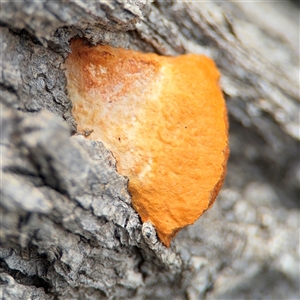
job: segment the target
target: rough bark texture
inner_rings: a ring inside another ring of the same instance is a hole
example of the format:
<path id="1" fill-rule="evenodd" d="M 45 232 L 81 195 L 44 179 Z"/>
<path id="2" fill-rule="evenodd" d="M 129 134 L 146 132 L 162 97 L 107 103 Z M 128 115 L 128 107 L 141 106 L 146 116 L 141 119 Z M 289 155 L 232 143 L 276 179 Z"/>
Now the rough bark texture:
<path id="1" fill-rule="evenodd" d="M 57 1 L 35 2 L 1 2 L 1 71 L 0 75 L 1 119 L 1 223 L 0 295 L 2 299 L 299 299 L 299 196 L 300 176 L 299 145 L 299 26 L 297 7 L 290 3 L 199 2 L 130 0 L 99 1 L 80 1 L 72 2 Z M 93 44 L 103 44 L 171 55 L 189 52 L 206 54 L 214 58 L 222 73 L 221 83 L 226 99 L 230 116 L 230 131 L 231 153 L 226 182 L 214 207 L 192 226 L 182 230 L 174 240 L 171 248 L 167 249 L 157 239 L 155 230 L 150 223 L 142 224 L 132 207 L 126 179 L 117 173 L 113 156 L 101 143 L 88 141 L 76 134 L 76 124 L 71 113 L 71 104 L 66 91 L 66 79 L 61 66 L 69 52 L 69 40 L 76 36 L 85 38 Z"/>

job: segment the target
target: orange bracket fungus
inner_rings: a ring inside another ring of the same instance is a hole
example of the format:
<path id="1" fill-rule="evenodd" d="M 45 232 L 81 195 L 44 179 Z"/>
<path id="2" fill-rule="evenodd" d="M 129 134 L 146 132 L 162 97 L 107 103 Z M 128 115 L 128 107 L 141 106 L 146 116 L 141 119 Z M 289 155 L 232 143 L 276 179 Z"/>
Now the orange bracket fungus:
<path id="1" fill-rule="evenodd" d="M 180 229 L 195 222 L 205 211 L 211 207 L 223 183 L 229 151 L 228 146 L 228 127 L 226 106 L 218 82 L 220 75 L 213 61 L 206 56 L 190 54 L 173 57 L 160 56 L 153 53 L 145 53 L 106 46 L 89 46 L 82 40 L 78 39 L 71 42 L 71 53 L 65 63 L 68 83 L 68 92 L 73 104 L 73 114 L 78 124 L 78 131 L 94 130 L 87 138 L 102 141 L 107 148 L 111 150 L 117 161 L 117 168 L 119 173 L 128 177 L 133 206 L 140 216 L 143 222 L 150 221 L 154 226 L 161 241 L 169 248 L 171 239 Z"/>

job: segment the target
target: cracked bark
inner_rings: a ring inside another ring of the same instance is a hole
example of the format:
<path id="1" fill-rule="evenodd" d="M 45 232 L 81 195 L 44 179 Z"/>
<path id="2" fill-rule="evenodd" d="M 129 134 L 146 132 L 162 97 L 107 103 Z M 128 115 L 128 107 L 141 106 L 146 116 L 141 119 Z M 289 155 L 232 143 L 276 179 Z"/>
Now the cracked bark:
<path id="1" fill-rule="evenodd" d="M 299 296 L 299 253 L 297 253 L 299 216 L 299 86 L 298 77 L 299 61 L 298 12 L 292 3 L 250 3 L 228 2 L 222 5 L 216 2 L 140 1 L 81 1 L 72 3 L 60 1 L 32 2 L 1 2 L 1 158 L 1 230 L 0 289 L 1 299 L 149 299 L 234 299 L 253 298 L 293 299 Z M 174 55 L 189 52 L 206 54 L 214 58 L 222 74 L 221 84 L 225 95 L 230 116 L 230 132 L 231 154 L 226 182 L 215 205 L 195 224 L 181 231 L 174 240 L 172 248 L 166 249 L 157 239 L 153 226 L 148 223 L 142 224 L 132 207 L 127 189 L 127 179 L 116 173 L 114 156 L 99 142 L 87 141 L 82 136 L 74 135 L 76 127 L 66 89 L 66 81 L 62 65 L 69 52 L 69 40 L 77 36 L 85 38 L 93 44 L 98 43 L 167 55 Z"/>

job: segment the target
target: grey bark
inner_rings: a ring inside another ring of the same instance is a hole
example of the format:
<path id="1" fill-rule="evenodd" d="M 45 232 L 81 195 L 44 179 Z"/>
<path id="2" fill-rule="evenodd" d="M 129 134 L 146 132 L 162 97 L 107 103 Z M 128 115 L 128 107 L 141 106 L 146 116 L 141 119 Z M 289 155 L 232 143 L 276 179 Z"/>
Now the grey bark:
<path id="1" fill-rule="evenodd" d="M 143 0 L 81 1 L 72 2 L 55 1 L 35 2 L 1 2 L 1 64 L 0 81 L 1 95 L 1 189 L 0 294 L 2 299 L 299 299 L 299 208 L 300 176 L 299 145 L 299 59 L 298 10 L 290 2 L 274 3 L 150 1 Z M 168 55 L 175 55 L 189 52 L 206 54 L 213 57 L 222 73 L 221 84 L 226 98 L 230 119 L 230 142 L 231 154 L 226 182 L 213 208 L 191 226 L 182 230 L 172 242 L 172 247 L 167 249 L 158 241 L 152 223 L 142 223 L 133 208 L 127 188 L 127 179 L 117 173 L 113 156 L 100 142 L 88 141 L 76 134 L 76 123 L 72 116 L 62 64 L 70 51 L 69 39 L 80 36 L 93 44 L 105 44 Z"/>

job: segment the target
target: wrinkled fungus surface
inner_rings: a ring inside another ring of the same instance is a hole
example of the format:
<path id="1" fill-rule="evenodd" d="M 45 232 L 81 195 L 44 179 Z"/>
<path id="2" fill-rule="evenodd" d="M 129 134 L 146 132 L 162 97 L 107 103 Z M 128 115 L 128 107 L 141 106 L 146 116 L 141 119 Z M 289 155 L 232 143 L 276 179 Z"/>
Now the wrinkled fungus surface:
<path id="1" fill-rule="evenodd" d="M 155 227 L 160 239 L 166 246 L 170 245 L 171 238 L 182 228 L 195 222 L 213 203 L 223 183 L 228 155 L 228 128 L 226 107 L 218 82 L 220 74 L 212 60 L 205 56 L 190 54 L 174 57 L 165 57 L 150 53 L 144 53 L 107 46 L 89 46 L 82 40 L 74 40 L 71 44 L 72 52 L 65 63 L 68 82 L 68 92 L 73 104 L 73 114 L 78 124 L 78 131 L 94 130 L 87 138 L 102 141 L 112 152 L 116 158 L 118 172 L 129 177 L 129 190 L 132 196 L 132 203 L 143 222 L 150 221 Z"/>

